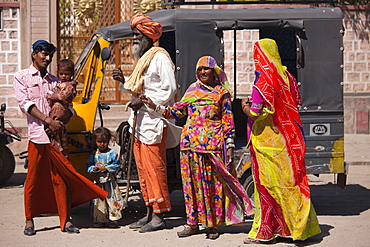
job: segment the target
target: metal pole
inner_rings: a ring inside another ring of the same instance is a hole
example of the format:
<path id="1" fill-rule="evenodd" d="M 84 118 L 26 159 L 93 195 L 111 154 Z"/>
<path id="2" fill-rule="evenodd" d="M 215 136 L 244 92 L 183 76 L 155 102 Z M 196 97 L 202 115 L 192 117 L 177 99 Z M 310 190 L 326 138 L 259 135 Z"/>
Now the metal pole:
<path id="1" fill-rule="evenodd" d="M 124 207 L 126 207 L 128 206 L 128 200 L 130 181 L 131 169 L 131 165 L 133 156 L 133 152 L 135 136 L 135 132 L 137 119 L 137 111 L 134 111 L 134 115 L 132 129 L 132 134 L 130 140 L 130 150 L 128 167 L 127 172 L 127 173 L 126 192 L 124 202 L 123 201 Z"/>
<path id="2" fill-rule="evenodd" d="M 237 97 L 237 70 L 236 66 L 237 66 L 236 60 L 236 56 L 237 52 L 236 45 L 237 40 L 236 39 L 236 29 L 234 29 L 234 99 L 238 98 Z"/>

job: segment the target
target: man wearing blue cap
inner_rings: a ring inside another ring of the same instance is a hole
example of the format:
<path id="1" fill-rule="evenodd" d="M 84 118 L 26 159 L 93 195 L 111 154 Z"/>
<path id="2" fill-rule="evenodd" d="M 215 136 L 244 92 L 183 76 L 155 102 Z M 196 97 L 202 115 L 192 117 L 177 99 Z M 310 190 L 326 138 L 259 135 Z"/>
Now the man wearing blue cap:
<path id="1" fill-rule="evenodd" d="M 46 94 L 54 88 L 59 81 L 57 77 L 47 72 L 47 68 L 52 61 L 53 56 L 56 49 L 54 45 L 44 40 L 38 40 L 31 47 L 32 64 L 29 68 L 18 71 L 15 75 L 13 85 L 20 109 L 27 115 L 29 144 L 28 145 L 28 170 L 24 190 L 24 204 L 26 221 L 26 225 L 24 231 L 24 235 L 31 236 L 36 234 L 33 218 L 38 215 L 46 213 L 51 213 L 59 215 L 61 230 L 70 233 L 79 233 L 79 229 L 72 224 L 70 220 L 70 208 L 85 203 L 95 198 L 100 198 L 102 201 L 108 194 L 92 182 L 77 172 L 65 156 L 56 148 L 50 144 L 49 136 L 61 130 L 63 123 L 48 116 L 51 109 L 46 98 Z M 47 125 L 49 132 L 45 132 Z"/>

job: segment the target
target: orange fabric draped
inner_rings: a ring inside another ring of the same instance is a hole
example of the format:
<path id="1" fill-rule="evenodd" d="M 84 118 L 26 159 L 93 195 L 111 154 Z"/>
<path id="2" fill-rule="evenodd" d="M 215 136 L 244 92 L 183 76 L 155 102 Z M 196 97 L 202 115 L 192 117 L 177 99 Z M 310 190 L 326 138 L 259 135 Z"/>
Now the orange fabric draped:
<path id="1" fill-rule="evenodd" d="M 68 215 L 68 190 L 70 190 L 71 202 L 71 206 L 74 207 L 85 203 L 95 198 L 105 199 L 108 193 L 77 172 L 69 161 L 60 151 L 50 144 L 36 144 L 29 141 L 28 148 L 28 173 L 26 179 L 24 191 L 24 197 L 25 213 L 26 219 L 31 219 L 39 214 L 50 213 L 59 215 L 61 231 L 64 231 L 65 225 Z"/>
<path id="2" fill-rule="evenodd" d="M 171 206 L 167 180 L 166 154 L 165 141 L 167 135 L 166 127 L 163 131 L 162 143 L 148 145 L 141 142 L 135 137 L 134 148 L 135 159 L 138 171 L 142 195 L 146 206 L 152 206 L 154 213 L 159 213 L 171 211 Z"/>

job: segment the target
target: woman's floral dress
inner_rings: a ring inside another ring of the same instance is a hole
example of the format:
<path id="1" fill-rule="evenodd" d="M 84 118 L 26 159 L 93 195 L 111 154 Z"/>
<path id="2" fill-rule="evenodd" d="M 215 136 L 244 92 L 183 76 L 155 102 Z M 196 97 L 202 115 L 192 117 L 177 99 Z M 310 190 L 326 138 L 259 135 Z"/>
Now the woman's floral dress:
<path id="1" fill-rule="evenodd" d="M 251 210 L 250 202 L 238 180 L 229 171 L 233 167 L 226 167 L 225 158 L 226 154 L 225 141 L 226 138 L 234 138 L 235 134 L 235 130 L 232 111 L 231 110 L 231 94 L 219 84 L 213 88 L 206 85 L 198 80 L 189 87 L 181 101 L 174 104 L 174 106 L 166 108 L 163 114 L 166 118 L 180 118 L 186 115 L 188 116 L 187 121 L 183 128 L 180 143 L 180 159 L 182 180 L 187 218 L 188 225 L 195 225 L 200 224 L 204 227 L 214 227 L 220 225 L 225 222 L 228 224 L 234 224 L 242 222 L 245 214 L 250 214 Z"/>

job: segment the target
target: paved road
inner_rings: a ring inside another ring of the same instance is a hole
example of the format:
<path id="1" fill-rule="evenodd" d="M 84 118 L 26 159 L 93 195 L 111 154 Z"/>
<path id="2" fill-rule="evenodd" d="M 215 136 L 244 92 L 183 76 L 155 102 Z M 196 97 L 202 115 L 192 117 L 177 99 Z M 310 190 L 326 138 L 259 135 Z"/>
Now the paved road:
<path id="1" fill-rule="evenodd" d="M 209 240 L 205 238 L 205 233 L 181 239 L 176 236 L 176 232 L 182 229 L 181 225 L 185 223 L 185 216 L 181 191 L 176 191 L 171 194 L 171 198 L 174 210 L 167 215 L 167 229 L 162 231 L 142 234 L 128 229 L 127 225 L 133 222 L 144 214 L 143 203 L 137 192 L 130 195 L 129 208 L 124 210 L 123 218 L 119 222 L 121 227 L 117 229 L 93 229 L 89 214 L 89 203 L 73 209 L 73 218 L 77 226 L 81 228 L 81 235 L 70 235 L 59 230 L 58 216 L 39 217 L 35 218 L 37 234 L 31 237 L 24 236 L 22 232 L 24 227 L 23 210 L 23 183 L 27 171 L 19 163 L 16 168 L 16 172 L 6 185 L 0 188 L 0 207 L 1 211 L 0 222 L 0 246 L 35 246 L 39 247 L 54 246 L 123 246 L 127 247 L 134 246 L 159 246 L 163 247 L 184 246 L 235 247 L 244 245 L 243 240 L 252 225 L 250 221 L 238 226 L 220 226 L 221 237 L 216 240 Z M 343 190 L 333 185 L 333 175 L 320 176 L 319 181 L 311 182 L 312 200 L 318 214 L 322 234 L 300 243 L 292 243 L 280 242 L 272 246 L 311 246 L 334 247 L 340 246 L 359 247 L 370 246 L 370 165 L 350 165 L 349 170 L 347 188 Z M 262 246 L 260 245 L 247 245 L 251 246 Z"/>

